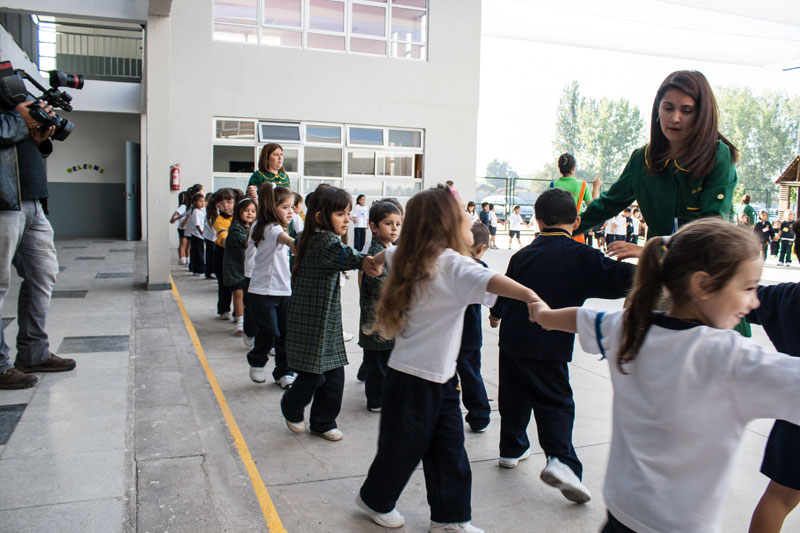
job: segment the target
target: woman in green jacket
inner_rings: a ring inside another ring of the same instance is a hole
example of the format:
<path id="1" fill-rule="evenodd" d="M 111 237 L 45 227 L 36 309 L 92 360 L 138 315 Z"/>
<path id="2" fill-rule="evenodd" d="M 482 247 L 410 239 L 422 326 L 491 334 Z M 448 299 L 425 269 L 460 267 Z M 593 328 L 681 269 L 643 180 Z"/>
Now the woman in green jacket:
<path id="1" fill-rule="evenodd" d="M 738 159 L 738 149 L 718 131 L 718 109 L 711 87 L 703 74 L 696 71 L 678 71 L 669 75 L 659 87 L 652 107 L 650 143 L 634 151 L 620 177 L 607 192 L 603 193 L 583 211 L 581 225 L 576 232 L 582 232 L 616 215 L 636 200 L 649 229 L 648 238 L 672 234 L 679 227 L 693 220 L 708 216 L 719 216 L 728 219 L 732 210 L 732 197 L 738 179 L 734 165 Z M 630 243 L 619 242 L 609 246 L 610 251 L 621 259 L 638 256 L 641 248 Z"/>
<path id="2" fill-rule="evenodd" d="M 273 184 L 273 186 L 281 186 L 291 189 L 290 181 L 283 165 L 283 149 L 278 143 L 268 143 L 262 149 L 259 157 L 258 170 L 251 175 L 248 186 L 253 185 L 259 190 L 262 184 L 268 182 Z"/>

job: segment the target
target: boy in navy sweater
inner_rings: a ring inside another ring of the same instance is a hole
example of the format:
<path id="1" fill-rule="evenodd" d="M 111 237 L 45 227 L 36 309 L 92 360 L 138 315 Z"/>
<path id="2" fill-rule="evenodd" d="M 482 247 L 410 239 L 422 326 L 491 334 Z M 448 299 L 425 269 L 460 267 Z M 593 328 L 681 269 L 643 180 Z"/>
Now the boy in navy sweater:
<path id="1" fill-rule="evenodd" d="M 559 489 L 566 498 L 580 504 L 589 501 L 591 494 L 581 482 L 582 466 L 573 447 L 574 402 L 570 385 L 567 363 L 571 361 L 575 335 L 558 331 L 546 331 L 537 324 L 529 322 L 526 306 L 501 297 L 490 311 L 490 321 L 493 328 L 500 322 L 499 349 L 499 410 L 501 419 L 500 455 L 499 466 L 511 469 L 530 455 L 530 444 L 526 432 L 532 411 L 536 420 L 539 442 L 547 457 L 547 464 L 539 476 L 544 482 Z M 536 292 L 553 308 L 581 306 L 587 298 L 623 298 L 632 285 L 634 265 L 606 258 L 600 251 L 572 240 L 572 232 L 580 223 L 573 197 L 566 191 L 556 188 L 545 191 L 537 198 L 534 210 L 542 234 L 512 257 L 506 275 Z"/>
<path id="2" fill-rule="evenodd" d="M 468 412 L 465 418 L 473 432 L 484 432 L 490 423 L 490 408 L 484 383 L 481 376 L 481 351 L 482 341 L 481 318 L 481 304 L 472 304 L 466 309 L 460 350 L 457 361 L 457 372 L 459 377 L 462 396 L 462 401 Z M 477 222 L 472 226 L 473 244 L 470 253 L 474 260 L 483 266 L 489 268 L 481 259 L 489 245 L 490 235 L 489 229 L 483 223 Z"/>

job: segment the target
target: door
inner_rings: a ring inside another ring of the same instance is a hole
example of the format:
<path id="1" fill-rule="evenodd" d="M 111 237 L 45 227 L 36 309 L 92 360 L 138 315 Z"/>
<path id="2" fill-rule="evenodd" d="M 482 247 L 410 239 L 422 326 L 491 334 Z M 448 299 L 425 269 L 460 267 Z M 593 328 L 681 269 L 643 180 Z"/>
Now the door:
<path id="1" fill-rule="evenodd" d="M 126 176 L 125 199 L 126 227 L 126 239 L 129 241 L 141 239 L 140 204 L 140 144 L 128 141 L 126 141 Z"/>

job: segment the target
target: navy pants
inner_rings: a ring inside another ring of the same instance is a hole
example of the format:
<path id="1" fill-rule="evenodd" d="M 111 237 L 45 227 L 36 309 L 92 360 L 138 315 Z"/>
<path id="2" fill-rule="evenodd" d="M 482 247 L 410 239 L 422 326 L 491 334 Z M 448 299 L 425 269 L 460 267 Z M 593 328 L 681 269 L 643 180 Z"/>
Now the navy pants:
<path id="1" fill-rule="evenodd" d="M 190 236 L 190 269 L 192 273 L 197 273 L 201 274 L 205 272 L 204 251 L 204 239 L 201 237 Z"/>
<path id="2" fill-rule="evenodd" d="M 501 417 L 500 457 L 520 457 L 530 446 L 527 430 L 532 410 L 535 418 L 540 446 L 548 457 L 555 457 L 571 468 L 578 478 L 582 478 L 582 465 L 577 456 L 572 443 L 572 433 L 574 422 L 574 402 L 569 381 L 567 362 L 516 358 L 501 350 L 499 360 L 499 410 Z"/>
<path id="3" fill-rule="evenodd" d="M 213 271 L 216 276 L 218 285 L 218 291 L 217 314 L 221 314 L 225 312 L 230 312 L 231 308 L 232 294 L 231 289 L 223 284 L 223 263 L 224 247 L 215 244 L 214 253 L 214 267 Z"/>
<path id="4" fill-rule="evenodd" d="M 365 244 L 366 240 L 366 228 L 358 228 L 357 226 L 354 230 L 354 243 L 353 247 L 356 251 L 361 252 Z"/>
<path id="5" fill-rule="evenodd" d="M 388 368 L 387 364 L 392 350 L 374 350 L 364 349 L 365 381 L 365 392 L 368 408 L 377 408 L 382 407 L 383 396 Z"/>
<path id="6" fill-rule="evenodd" d="M 320 374 L 297 371 L 297 376 L 291 388 L 284 393 L 281 402 L 282 415 L 291 422 L 301 422 L 304 418 L 304 407 L 311 403 L 309 426 L 311 431 L 321 433 L 337 427 L 336 420 L 341 408 L 345 378 L 344 368 L 340 367 Z"/>
<path id="7" fill-rule="evenodd" d="M 780 250 L 779 261 L 787 264 L 791 264 L 791 256 L 793 241 L 781 239 L 780 244 Z"/>
<path id="8" fill-rule="evenodd" d="M 636 533 L 634 530 L 629 528 L 620 522 L 609 512 L 607 512 L 608 519 L 601 531 L 601 533 Z"/>
<path id="9" fill-rule="evenodd" d="M 257 327 L 254 320 L 252 311 L 248 312 L 249 302 L 249 291 L 250 278 L 244 277 L 243 300 L 244 311 L 243 324 L 243 328 L 246 336 L 251 337 L 255 337 L 257 329 Z"/>
<path id="10" fill-rule="evenodd" d="M 247 314 L 254 325 L 255 332 L 254 347 L 247 355 L 248 364 L 253 367 L 264 367 L 268 361 L 270 348 L 275 347 L 275 367 L 271 375 L 275 381 L 292 372 L 287 367 L 285 337 L 289 300 L 289 296 L 273 296 L 254 294 L 248 294 L 248 305 Z"/>
<path id="11" fill-rule="evenodd" d="M 463 424 L 461 418 L 459 394 L 455 377 L 443 384 L 432 382 L 389 368 L 383 402 L 377 453 L 370 468 L 366 479 L 360 490 L 361 499 L 372 509 L 383 514 L 394 509 L 398 498 L 421 460 L 423 464 L 431 520 L 446 523 L 471 521 L 471 471 L 464 443 Z"/>
<path id="12" fill-rule="evenodd" d="M 468 412 L 465 419 L 473 430 L 479 430 L 484 428 L 489 424 L 491 412 L 485 387 L 481 374 L 481 349 L 467 350 L 462 349 L 459 353 L 457 363 L 457 371 L 460 381 L 462 401 Z"/>
<path id="13" fill-rule="evenodd" d="M 214 249 L 216 245 L 213 240 L 205 239 L 205 278 L 211 278 L 214 273 Z"/>

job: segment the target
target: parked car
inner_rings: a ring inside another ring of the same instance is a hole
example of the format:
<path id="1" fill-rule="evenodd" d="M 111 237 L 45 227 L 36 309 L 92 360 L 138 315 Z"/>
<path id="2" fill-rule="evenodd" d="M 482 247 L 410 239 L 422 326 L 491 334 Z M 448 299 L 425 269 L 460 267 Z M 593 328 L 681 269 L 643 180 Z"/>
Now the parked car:
<path id="1" fill-rule="evenodd" d="M 477 209 L 480 209 L 480 203 L 487 202 L 495 206 L 495 213 L 499 220 L 506 221 L 506 205 L 508 200 L 508 208 L 510 212 L 516 204 L 520 206 L 520 214 L 525 222 L 528 223 L 534 215 L 534 211 L 532 203 L 525 203 L 518 197 L 507 197 L 503 195 L 489 195 L 477 202 Z"/>

